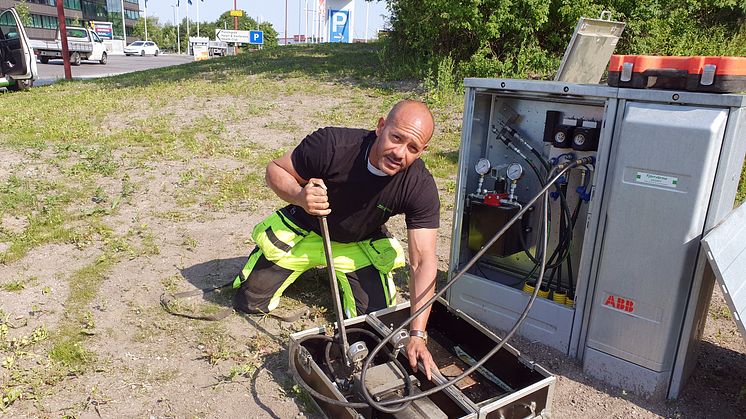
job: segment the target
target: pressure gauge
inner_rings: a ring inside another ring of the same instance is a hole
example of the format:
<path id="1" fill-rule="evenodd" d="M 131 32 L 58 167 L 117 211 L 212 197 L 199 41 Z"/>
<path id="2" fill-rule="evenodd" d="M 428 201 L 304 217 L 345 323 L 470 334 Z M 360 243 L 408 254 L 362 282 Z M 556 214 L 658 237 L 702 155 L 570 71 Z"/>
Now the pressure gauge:
<path id="1" fill-rule="evenodd" d="M 555 133 L 554 138 L 554 142 L 560 144 L 560 143 L 564 143 L 566 139 L 566 133 L 562 131 L 559 131 Z"/>
<path id="2" fill-rule="evenodd" d="M 522 176 L 523 172 L 523 167 L 518 163 L 513 163 L 508 166 L 507 171 L 507 177 L 513 181 L 517 180 Z"/>
<path id="3" fill-rule="evenodd" d="M 475 165 L 475 169 L 478 174 L 483 176 L 484 175 L 489 172 L 490 168 L 491 168 L 491 164 L 489 160 L 485 158 L 481 158 Z"/>
<path id="4" fill-rule="evenodd" d="M 579 147 L 583 147 L 586 141 L 586 135 L 583 133 L 576 133 L 573 138 L 573 145 Z"/>

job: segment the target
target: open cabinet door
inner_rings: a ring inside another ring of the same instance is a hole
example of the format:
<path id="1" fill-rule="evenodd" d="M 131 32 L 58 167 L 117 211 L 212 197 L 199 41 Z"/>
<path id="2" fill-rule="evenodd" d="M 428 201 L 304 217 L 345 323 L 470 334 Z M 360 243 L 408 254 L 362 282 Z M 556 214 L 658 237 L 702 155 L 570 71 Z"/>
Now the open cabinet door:
<path id="1" fill-rule="evenodd" d="M 31 81 L 36 78 L 35 63 L 35 58 L 19 16 L 15 10 L 11 8 L 0 13 L 0 71 L 0 75 L 9 77 L 17 81 L 24 80 Z"/>

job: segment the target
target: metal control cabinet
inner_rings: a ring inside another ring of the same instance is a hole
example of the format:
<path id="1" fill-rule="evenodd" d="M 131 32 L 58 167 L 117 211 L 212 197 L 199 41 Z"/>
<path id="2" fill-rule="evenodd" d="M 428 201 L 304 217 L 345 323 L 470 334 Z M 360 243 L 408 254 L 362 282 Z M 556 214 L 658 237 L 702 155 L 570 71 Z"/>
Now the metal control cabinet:
<path id="1" fill-rule="evenodd" d="M 523 176 L 514 181 L 508 205 L 520 206 L 540 190 L 536 158 L 514 141 L 518 152 L 505 141 L 506 132 L 515 131 L 518 138 L 551 162 L 592 155 L 597 159 L 593 168 L 574 169 L 564 180 L 566 203 L 550 200 L 549 252 L 564 240 L 559 232 L 563 205 L 576 219 L 563 263 L 549 281 L 556 294 L 571 293 L 575 300 L 565 304 L 539 297 L 518 333 L 583 360 L 585 371 L 605 381 L 645 395 L 676 397 L 693 367 L 713 284 L 699 240 L 732 209 L 746 147 L 746 100 L 745 96 L 650 90 L 621 89 L 604 86 L 501 79 L 466 79 L 465 107 L 451 249 L 451 276 L 474 255 L 474 225 L 473 216 L 486 217 L 473 209 L 475 201 L 490 200 L 492 184 L 495 192 L 505 189 L 504 167 L 517 163 L 525 167 Z M 511 328 L 530 297 L 521 287 L 536 277 L 530 255 L 536 251 L 541 226 L 538 205 L 521 220 L 525 252 L 485 257 L 448 291 L 449 304 L 494 327 L 505 330 Z M 597 129 L 597 150 L 570 149 L 560 143 L 564 127 L 576 133 L 589 124 Z M 483 175 L 475 171 L 474 164 L 484 157 L 493 169 Z"/>

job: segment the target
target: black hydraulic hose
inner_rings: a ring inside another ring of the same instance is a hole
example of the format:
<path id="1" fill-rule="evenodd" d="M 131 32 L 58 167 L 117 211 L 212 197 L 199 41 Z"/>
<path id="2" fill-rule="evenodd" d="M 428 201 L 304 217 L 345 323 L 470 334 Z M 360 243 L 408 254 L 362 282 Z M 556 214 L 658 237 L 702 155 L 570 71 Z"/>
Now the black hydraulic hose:
<path id="1" fill-rule="evenodd" d="M 335 379 L 337 379 L 337 375 L 335 370 L 332 364 L 330 353 L 332 346 L 334 342 L 328 342 L 325 348 L 324 352 L 326 365 L 330 372 L 331 377 Z"/>
<path id="2" fill-rule="evenodd" d="M 496 347 L 484 356 L 481 360 L 458 376 L 453 379 L 414 396 L 406 397 L 396 400 L 398 402 L 409 401 L 428 396 L 454 384 L 475 371 L 503 347 L 504 343 L 509 340 L 526 318 L 532 304 L 538 294 L 540 284 L 544 274 L 545 262 L 543 258 L 537 285 L 526 308 L 514 326 L 504 339 L 500 341 Z M 425 309 L 431 305 L 454 281 L 459 279 L 468 268 L 475 262 L 477 257 L 493 244 L 495 237 L 498 237 L 508 229 L 504 228 L 484 247 L 473 259 L 458 273 L 454 277 L 442 290 L 437 293 L 425 304 L 396 329 L 392 332 L 391 336 L 405 327 Z M 371 406 L 378 409 L 391 402 L 381 403 L 377 403 L 368 392 L 363 391 L 363 395 Z M 364 364 L 361 373 L 361 381 L 364 381 L 370 362 L 370 357 Z M 547 201 L 546 190 L 545 188 L 533 201 L 544 195 Z M 373 355 L 383 346 L 380 344 L 370 353 Z M 510 221 L 508 226 L 518 220 L 517 216 Z M 547 235 L 544 235 L 543 245 L 546 246 Z M 547 215 L 547 204 L 544 207 L 544 214 Z"/>
<path id="3" fill-rule="evenodd" d="M 518 131 L 511 127 L 506 123 L 501 123 L 506 131 L 511 134 L 511 136 L 517 140 L 526 148 L 537 157 L 542 164 L 546 171 L 549 173 L 551 169 L 551 164 L 533 147 L 518 133 Z"/>
<path id="4" fill-rule="evenodd" d="M 296 382 L 313 397 L 329 404 L 355 409 L 362 409 L 371 407 L 368 403 L 358 402 L 342 401 L 334 399 L 320 393 L 307 384 L 298 371 L 295 364 L 296 352 L 306 340 L 319 339 L 334 343 L 334 337 L 323 335 L 310 335 L 301 338 L 293 345 L 289 349 L 289 366 L 290 372 Z M 413 386 L 407 370 L 401 363 L 392 356 L 391 359 L 395 366 L 400 370 L 404 377 L 407 388 L 410 392 Z M 406 401 L 396 400 L 389 404 L 403 403 L 402 406 L 388 410 L 395 410 L 394 414 L 404 409 L 411 403 Z"/>
<path id="5" fill-rule="evenodd" d="M 546 186 L 533 198 L 486 243 L 449 282 L 419 309 L 381 341 L 369 354 L 363 366 L 361 373 L 361 389 L 368 403 L 361 403 L 335 400 L 324 395 L 311 388 L 302 378 L 295 364 L 296 353 L 298 349 L 305 340 L 317 338 L 333 342 L 333 338 L 323 335 L 310 335 L 302 338 L 289 348 L 290 372 L 296 382 L 314 397 L 329 404 L 356 409 L 372 407 L 382 411 L 391 410 L 385 407 L 391 405 L 409 402 L 430 395 L 456 383 L 480 367 L 509 341 L 526 318 L 537 296 L 544 274 L 546 260 L 545 256 L 546 252 L 542 252 L 543 257 L 540 273 L 535 290 L 521 315 L 507 335 L 488 353 L 477 363 L 452 380 L 417 395 L 379 403 L 374 401 L 364 385 L 364 379 L 371 362 L 375 356 L 394 335 L 408 325 L 415 318 L 434 303 L 443 293 L 467 272 L 500 237 L 527 211 L 530 206 L 543 196 L 545 201 L 543 207 L 545 224 L 548 224 L 548 197 L 546 193 L 550 186 L 563 174 L 572 168 L 582 164 L 588 164 L 593 162 L 592 158 L 585 158 L 557 166 L 558 172 Z M 409 378 L 407 369 L 401 369 L 405 379 Z M 545 250 L 548 234 L 544 234 L 543 246 Z M 403 367 L 395 358 L 394 365 Z M 404 409 L 407 405 L 402 405 L 397 411 Z"/>
<path id="6" fill-rule="evenodd" d="M 568 290 L 574 295 L 574 278 L 572 266 L 572 257 L 568 257 L 567 267 L 568 273 Z M 582 196 L 579 198 L 572 216 L 572 227 L 573 232 L 580 212 L 580 208 L 583 202 Z M 568 249 L 568 253 L 570 253 L 572 249 Z"/>
<path id="7" fill-rule="evenodd" d="M 370 353 L 363 366 L 360 380 L 364 382 L 366 373 L 375 354 L 380 351 L 388 340 L 405 327 L 435 302 L 454 283 L 463 276 L 504 233 L 526 212 L 528 208 L 544 195 L 544 203 L 543 208 L 545 224 L 548 224 L 548 198 L 547 191 L 559 177 L 571 169 L 579 165 L 593 163 L 594 159 L 591 156 L 556 166 L 557 174 L 541 190 L 538 194 L 534 197 L 484 245 L 448 283 L 422 306 L 399 326 L 395 329 L 380 343 Z M 545 272 L 546 252 L 542 252 L 542 263 L 536 287 L 525 308 L 512 328 L 493 350 L 488 353 L 477 363 L 452 380 L 432 388 L 417 395 L 380 403 L 373 400 L 371 396 L 363 386 L 363 394 L 370 405 L 377 409 L 396 403 L 411 401 L 428 396 L 456 383 L 479 368 L 491 357 L 498 352 L 509 339 L 514 335 L 525 320 L 537 296 Z M 548 234 L 544 234 L 542 244 L 545 249 Z"/>

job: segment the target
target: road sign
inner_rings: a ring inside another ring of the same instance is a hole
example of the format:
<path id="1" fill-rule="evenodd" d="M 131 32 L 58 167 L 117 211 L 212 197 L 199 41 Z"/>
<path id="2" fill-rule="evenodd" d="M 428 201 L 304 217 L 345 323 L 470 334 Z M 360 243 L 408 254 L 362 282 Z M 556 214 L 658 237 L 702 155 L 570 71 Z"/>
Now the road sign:
<path id="1" fill-rule="evenodd" d="M 250 31 L 242 30 L 236 30 L 216 29 L 216 39 L 220 41 L 234 43 L 263 44 L 263 31 L 254 30 Z"/>
<path id="2" fill-rule="evenodd" d="M 253 30 L 251 31 L 250 32 L 250 39 L 249 43 L 252 44 L 259 44 L 259 45 L 263 44 L 263 31 Z"/>
<path id="3" fill-rule="evenodd" d="M 250 43 L 250 31 L 242 30 L 236 30 L 216 29 L 216 39 L 220 41 L 226 42 L 237 43 Z"/>
<path id="4" fill-rule="evenodd" d="M 243 16 L 243 11 L 241 10 L 230 10 L 230 16 L 239 17 Z"/>
<path id="5" fill-rule="evenodd" d="M 330 30 L 330 34 L 329 38 L 330 42 L 341 42 L 345 43 L 349 42 L 349 11 L 345 10 L 333 10 L 329 9 Z"/>

